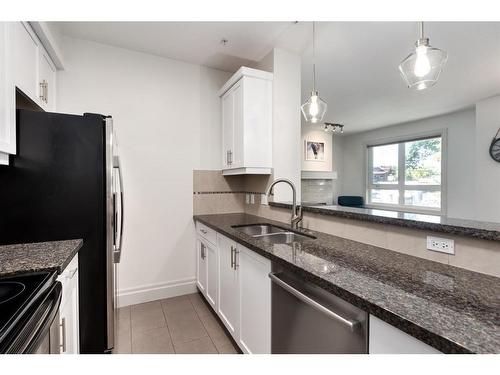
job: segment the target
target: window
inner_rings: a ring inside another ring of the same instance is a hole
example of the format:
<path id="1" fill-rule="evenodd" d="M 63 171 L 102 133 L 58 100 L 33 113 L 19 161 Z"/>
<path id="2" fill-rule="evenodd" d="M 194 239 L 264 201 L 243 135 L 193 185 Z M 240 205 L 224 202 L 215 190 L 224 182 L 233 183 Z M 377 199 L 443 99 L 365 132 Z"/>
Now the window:
<path id="1" fill-rule="evenodd" d="M 403 210 L 423 211 L 442 211 L 442 156 L 443 152 L 442 135 L 387 144 L 368 146 L 368 152 L 367 201 L 369 205 L 390 207 Z"/>

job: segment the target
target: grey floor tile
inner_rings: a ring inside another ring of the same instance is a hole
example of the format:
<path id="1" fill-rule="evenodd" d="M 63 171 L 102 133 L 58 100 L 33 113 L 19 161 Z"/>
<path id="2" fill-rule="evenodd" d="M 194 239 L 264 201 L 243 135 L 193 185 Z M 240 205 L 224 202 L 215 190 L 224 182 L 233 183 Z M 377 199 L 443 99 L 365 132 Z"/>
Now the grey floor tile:
<path id="1" fill-rule="evenodd" d="M 207 306 L 206 302 L 201 299 L 205 298 L 203 297 L 198 294 L 193 294 L 195 295 L 190 295 L 190 299 L 193 306 L 195 310 L 200 317 L 202 316 L 209 315 L 213 314 L 210 307 Z"/>
<path id="2" fill-rule="evenodd" d="M 212 340 L 216 348 L 220 354 L 238 354 L 239 352 L 230 339 L 226 336 L 220 336 L 222 337 L 212 338 Z"/>
<path id="3" fill-rule="evenodd" d="M 174 314 L 167 314 L 167 320 L 173 342 L 176 344 L 194 340 L 208 336 L 207 332 L 204 327 L 194 309 L 191 311 Z"/>
<path id="4" fill-rule="evenodd" d="M 186 342 L 177 344 L 175 346 L 175 350 L 177 354 L 217 354 L 218 352 L 214 345 L 209 337 L 203 338 Z"/>
<path id="5" fill-rule="evenodd" d="M 213 314 L 209 314 L 211 315 L 201 316 L 200 319 L 217 349 L 221 354 L 234 354 L 238 353 L 238 351 L 233 344 L 226 331 L 222 325 Z"/>
<path id="6" fill-rule="evenodd" d="M 131 315 L 131 322 L 132 332 L 136 332 L 143 331 L 155 328 L 159 328 L 166 327 L 166 322 L 164 314 L 159 303 L 157 307 L 150 306 L 145 308 L 134 309 L 132 306 Z"/>
<path id="7" fill-rule="evenodd" d="M 131 308 L 130 306 L 126 306 L 118 309 L 117 310 L 117 319 L 120 320 L 128 320 L 130 321 L 131 312 Z"/>
<path id="8" fill-rule="evenodd" d="M 219 321 L 211 314 L 209 315 L 201 316 L 200 319 L 210 337 L 215 338 L 215 337 L 219 337 L 221 336 L 226 337 L 227 334 L 225 330 Z"/>
<path id="9" fill-rule="evenodd" d="M 143 311 L 150 310 L 161 309 L 161 301 L 150 301 L 152 302 L 147 302 L 130 306 L 131 310 L 131 312 Z"/>
<path id="10" fill-rule="evenodd" d="M 163 327 L 145 331 L 137 332 L 132 333 L 132 353 L 137 354 L 149 354 L 170 353 L 174 353 L 174 349 L 170 336 L 169 331 L 167 327 Z"/>
<path id="11" fill-rule="evenodd" d="M 131 325 L 130 320 L 126 319 L 118 320 L 116 333 L 115 336 L 115 346 L 113 350 L 114 354 L 131 354 Z"/>
<path id="12" fill-rule="evenodd" d="M 190 311 L 194 308 L 188 296 L 186 295 L 184 296 L 180 296 L 162 300 L 161 303 L 162 307 L 166 314 L 171 314 L 182 313 L 185 311 Z"/>

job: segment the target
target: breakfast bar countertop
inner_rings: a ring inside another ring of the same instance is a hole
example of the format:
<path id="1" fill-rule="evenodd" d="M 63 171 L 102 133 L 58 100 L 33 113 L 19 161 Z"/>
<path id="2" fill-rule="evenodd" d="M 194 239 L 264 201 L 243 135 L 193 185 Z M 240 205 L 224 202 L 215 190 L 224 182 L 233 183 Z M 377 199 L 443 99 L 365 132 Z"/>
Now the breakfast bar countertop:
<path id="1" fill-rule="evenodd" d="M 84 240 L 80 239 L 73 240 L 55 241 L 22 244 L 4 245 L 0 246 L 0 277 L 12 276 L 18 274 L 30 272 L 48 271 L 52 272 L 55 271 L 59 274 L 62 272 L 82 246 Z"/>
<path id="2" fill-rule="evenodd" d="M 259 224 L 270 224 L 290 230 L 290 225 L 243 213 L 228 214 L 196 215 L 194 219 L 289 270 L 306 280 L 315 284 L 435 348 L 446 353 L 500 353 L 500 278 L 408 255 L 320 232 L 301 230 L 317 238 L 291 244 L 272 244 L 252 237 L 234 228 L 238 225 Z"/>

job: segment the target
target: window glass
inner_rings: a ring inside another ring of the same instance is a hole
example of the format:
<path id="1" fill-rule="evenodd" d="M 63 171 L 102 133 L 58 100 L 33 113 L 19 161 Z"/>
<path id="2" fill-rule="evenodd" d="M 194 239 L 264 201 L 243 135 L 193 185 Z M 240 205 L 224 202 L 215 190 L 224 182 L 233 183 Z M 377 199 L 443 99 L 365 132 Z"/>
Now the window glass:
<path id="1" fill-rule="evenodd" d="M 405 201 L 405 205 L 413 206 L 417 206 L 431 208 L 440 208 L 441 196 L 441 191 L 433 191 L 411 190 L 405 190 L 404 197 Z"/>
<path id="2" fill-rule="evenodd" d="M 398 184 L 398 144 L 392 144 L 390 145 L 376 146 L 372 148 L 372 158 L 373 162 L 372 169 L 372 180 L 373 184 Z"/>
<path id="3" fill-rule="evenodd" d="M 399 191 L 397 190 L 375 189 L 371 189 L 370 192 L 370 202 L 376 203 L 393 204 L 398 204 L 399 198 Z"/>
<path id="4" fill-rule="evenodd" d="M 441 138 L 433 138 L 429 139 L 414 141 L 405 143 L 405 185 L 437 185 L 441 184 Z"/>
<path id="5" fill-rule="evenodd" d="M 442 138 L 438 137 L 409 141 L 392 144 L 370 147 L 371 163 L 367 169 L 371 175 L 368 181 L 367 202 L 374 204 L 394 205 L 399 208 L 410 207 L 433 210 L 441 209 L 442 156 Z"/>

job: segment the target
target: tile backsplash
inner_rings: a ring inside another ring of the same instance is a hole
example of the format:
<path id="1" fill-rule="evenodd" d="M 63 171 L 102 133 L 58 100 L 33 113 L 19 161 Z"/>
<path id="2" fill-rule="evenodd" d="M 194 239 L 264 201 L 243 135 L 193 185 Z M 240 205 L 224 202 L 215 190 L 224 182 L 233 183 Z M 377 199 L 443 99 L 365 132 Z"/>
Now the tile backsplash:
<path id="1" fill-rule="evenodd" d="M 301 179 L 301 190 L 302 202 L 306 204 L 323 204 L 330 205 L 334 204 L 334 195 L 333 184 L 331 179 Z"/>

